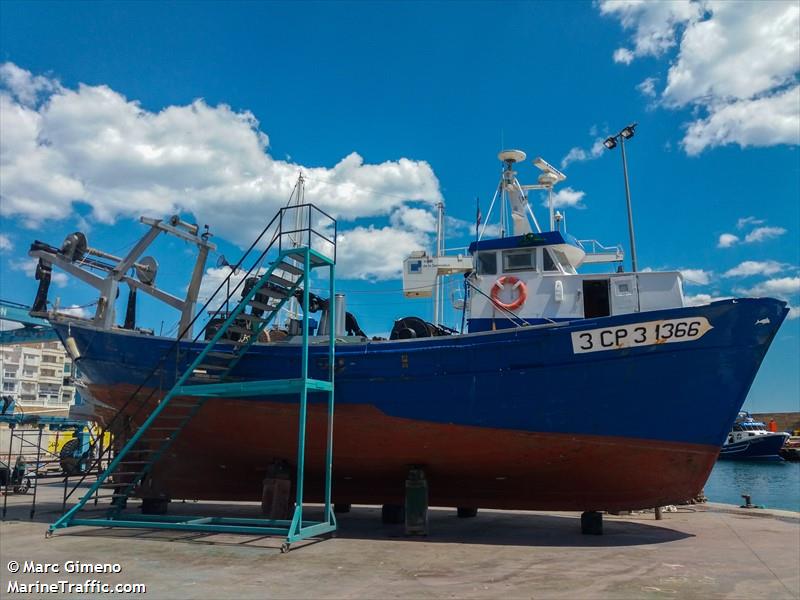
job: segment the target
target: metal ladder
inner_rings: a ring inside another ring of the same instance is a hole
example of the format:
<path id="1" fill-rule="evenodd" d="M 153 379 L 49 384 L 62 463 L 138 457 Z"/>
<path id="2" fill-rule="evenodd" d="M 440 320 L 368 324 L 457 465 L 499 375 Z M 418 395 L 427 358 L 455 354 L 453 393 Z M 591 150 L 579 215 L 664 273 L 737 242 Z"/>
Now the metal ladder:
<path id="1" fill-rule="evenodd" d="M 334 531 L 336 523 L 331 504 L 332 440 L 335 335 L 333 326 L 328 337 L 328 378 L 324 380 L 308 378 L 309 336 L 309 311 L 303 309 L 300 377 L 275 380 L 242 380 L 234 376 L 236 366 L 290 299 L 302 293 L 302 307 L 309 307 L 309 278 L 313 269 L 325 266 L 329 271 L 330 293 L 330 315 L 335 315 L 335 220 L 311 204 L 284 207 L 277 215 L 277 231 L 271 242 L 261 254 L 262 259 L 277 244 L 277 257 L 263 274 L 258 275 L 254 284 L 244 288 L 241 300 L 201 350 L 193 349 L 191 344 L 177 355 L 196 355 L 171 388 L 142 423 L 135 429 L 107 467 L 76 504 L 48 528 L 48 536 L 58 529 L 73 526 L 160 528 L 207 532 L 281 534 L 286 537 L 281 550 L 287 552 L 291 543 Z M 129 514 L 124 512 L 129 498 L 140 489 L 148 475 L 209 398 L 261 396 L 296 394 L 299 398 L 298 448 L 295 510 L 291 521 L 283 520 Z M 328 432 L 326 456 L 324 520 L 315 524 L 303 518 L 303 494 L 307 398 L 308 392 L 325 392 L 328 396 Z M 89 503 L 100 499 L 110 499 L 110 506 L 103 517 L 82 518 L 79 514 Z M 308 221 L 306 226 L 284 231 L 285 211 L 301 210 Z M 312 228 L 312 215 L 325 217 L 333 223 L 334 237 L 330 238 Z M 322 238 L 333 250 L 331 257 L 312 248 L 312 235 Z M 284 236 L 293 236 L 291 248 L 283 248 Z M 297 242 L 303 233 L 308 233 L 307 244 Z M 237 291 L 237 285 L 226 301 Z"/>

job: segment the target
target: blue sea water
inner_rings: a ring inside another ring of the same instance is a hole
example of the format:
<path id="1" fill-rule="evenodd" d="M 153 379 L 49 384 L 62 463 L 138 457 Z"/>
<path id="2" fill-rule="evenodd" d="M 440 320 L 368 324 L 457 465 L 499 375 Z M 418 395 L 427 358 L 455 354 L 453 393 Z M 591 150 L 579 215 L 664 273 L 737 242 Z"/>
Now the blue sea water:
<path id="1" fill-rule="evenodd" d="M 779 462 L 739 461 L 723 460 L 716 463 L 704 488 L 708 501 L 740 505 L 743 503 L 742 494 L 751 494 L 753 503 L 767 508 L 800 511 L 800 462 Z"/>

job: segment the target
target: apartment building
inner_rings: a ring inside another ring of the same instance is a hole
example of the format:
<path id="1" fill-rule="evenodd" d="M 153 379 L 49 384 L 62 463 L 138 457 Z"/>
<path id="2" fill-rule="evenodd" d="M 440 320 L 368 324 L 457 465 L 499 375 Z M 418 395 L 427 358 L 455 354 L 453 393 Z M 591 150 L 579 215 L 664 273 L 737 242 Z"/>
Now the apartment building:
<path id="1" fill-rule="evenodd" d="M 57 341 L 37 344 L 0 346 L 0 393 L 4 396 L 10 396 L 15 400 L 18 407 L 29 412 L 68 410 L 75 400 L 75 389 L 72 383 L 72 363 L 61 343 Z"/>

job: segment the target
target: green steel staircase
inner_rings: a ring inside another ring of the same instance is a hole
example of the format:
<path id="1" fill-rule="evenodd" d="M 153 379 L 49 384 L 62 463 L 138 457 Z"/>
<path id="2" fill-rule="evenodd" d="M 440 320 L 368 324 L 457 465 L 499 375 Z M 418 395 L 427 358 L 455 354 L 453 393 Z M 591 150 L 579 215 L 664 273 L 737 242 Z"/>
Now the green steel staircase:
<path id="1" fill-rule="evenodd" d="M 313 205 L 303 204 L 283 208 L 264 230 L 262 236 L 273 224 L 277 227 L 271 241 L 255 263 L 259 265 L 272 250 L 278 254 L 264 272 L 256 266 L 247 272 L 255 274 L 241 292 L 241 300 L 200 350 L 192 349 L 196 344 L 176 344 L 173 349 L 179 359 L 194 356 L 172 387 L 157 403 L 141 424 L 132 431 L 103 472 L 78 501 L 48 528 L 48 536 L 58 529 L 75 526 L 147 528 L 285 536 L 281 551 L 288 551 L 290 543 L 336 531 L 336 522 L 331 503 L 331 486 L 334 400 L 335 328 L 332 322 L 328 341 L 328 379 L 322 380 L 309 378 L 309 311 L 303 310 L 300 372 L 297 377 L 277 380 L 243 380 L 235 376 L 236 366 L 290 299 L 302 296 L 301 307 L 309 306 L 309 279 L 313 269 L 328 269 L 330 298 L 329 313 L 332 321 L 335 314 L 335 259 L 336 221 Z M 129 497 L 142 494 L 149 473 L 159 461 L 166 460 L 168 450 L 209 398 L 279 395 L 297 395 L 299 403 L 298 444 L 295 505 L 292 520 L 152 515 L 125 512 Z M 325 392 L 328 398 L 324 517 L 319 523 L 303 519 L 303 506 L 307 399 L 309 392 Z M 129 418 L 152 406 L 153 393 L 135 403 L 136 412 L 131 413 L 128 404 L 146 387 L 142 385 L 114 418 L 125 411 Z M 83 516 L 88 504 L 96 506 L 99 500 L 110 501 L 102 516 Z M 314 219 L 328 219 L 332 225 L 333 238 L 313 229 Z M 293 230 L 283 230 L 291 210 L 295 212 Z M 313 241 L 321 239 L 328 252 L 315 251 Z M 224 299 L 228 303 L 246 277 Z M 198 340 L 213 323 L 211 319 L 194 341 Z M 201 311 L 213 300 L 213 295 Z"/>

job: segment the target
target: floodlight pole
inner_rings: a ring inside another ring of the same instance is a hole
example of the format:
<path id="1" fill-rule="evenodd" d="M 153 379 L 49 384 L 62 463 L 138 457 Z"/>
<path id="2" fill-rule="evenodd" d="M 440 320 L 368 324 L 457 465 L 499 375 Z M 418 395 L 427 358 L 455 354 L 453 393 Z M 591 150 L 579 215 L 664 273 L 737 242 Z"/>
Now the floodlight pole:
<path id="1" fill-rule="evenodd" d="M 630 192 L 625 145 L 625 140 L 633 137 L 636 123 L 632 123 L 613 136 L 609 136 L 603 143 L 606 148 L 610 150 L 616 147 L 618 143 L 621 147 L 621 151 L 623 166 L 623 170 L 626 198 L 628 223 L 630 242 L 631 265 L 633 274 L 638 270 L 636 254 L 635 240 Z"/>
<path id="2" fill-rule="evenodd" d="M 630 243 L 631 258 L 632 272 L 637 273 L 637 262 L 635 241 L 634 228 L 632 214 L 632 208 L 629 183 L 626 154 L 625 149 L 625 136 L 619 135 L 621 150 L 625 188 L 627 207 L 627 213 Z"/>

